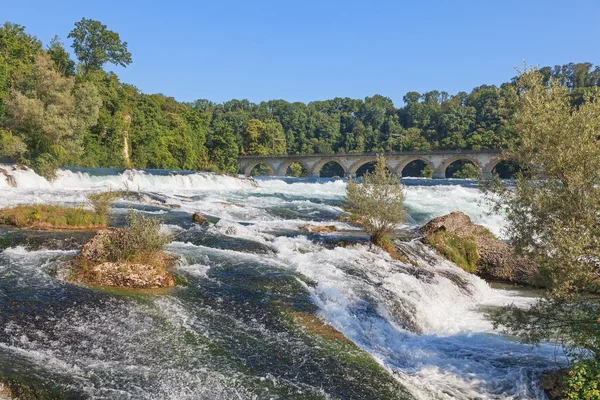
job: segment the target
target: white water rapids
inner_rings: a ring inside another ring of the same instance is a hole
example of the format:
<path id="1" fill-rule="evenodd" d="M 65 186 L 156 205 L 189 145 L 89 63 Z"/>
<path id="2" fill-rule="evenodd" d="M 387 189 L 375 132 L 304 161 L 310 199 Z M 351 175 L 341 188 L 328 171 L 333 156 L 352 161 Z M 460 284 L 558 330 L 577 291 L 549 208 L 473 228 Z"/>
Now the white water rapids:
<path id="1" fill-rule="evenodd" d="M 178 267 L 181 272 L 199 279 L 210 279 L 210 269 L 220 263 L 256 264 L 293 272 L 315 283 L 306 286 L 321 318 L 369 353 L 419 399 L 546 399 L 537 382 L 537 374 L 553 366 L 556 349 L 550 345 L 532 348 L 498 334 L 484 316 L 485 308 L 514 302 L 526 306 L 532 299 L 515 290 L 495 289 L 479 278 L 464 272 L 416 240 L 406 245 L 418 262 L 418 267 L 392 260 L 387 254 L 363 244 L 335 246 L 336 235 L 357 235 L 357 228 L 337 221 L 341 211 L 338 204 L 345 194 L 345 183 L 340 180 L 259 179 L 256 184 L 250 180 L 210 174 L 151 174 L 138 171 L 115 173 L 60 171 L 57 180 L 50 182 L 28 170 L 13 170 L 7 166 L 13 181 L 0 174 L 0 208 L 14 205 L 51 203 L 87 206 L 85 195 L 91 191 L 110 189 L 138 191 L 160 200 L 143 212 L 164 217 L 164 228 L 182 236 L 170 245 L 169 251 L 187 260 Z M 476 188 L 451 180 L 436 185 L 427 180 L 410 179 L 406 187 L 406 203 L 410 216 L 406 228 L 411 229 L 437 216 L 459 209 L 498 235 L 502 232 L 503 216 L 490 214 L 482 195 Z M 103 359 L 83 361 L 75 354 L 56 350 L 41 339 L 34 345 L 20 333 L 19 322 L 7 328 L 17 343 L 0 343 L 0 351 L 15 351 L 48 363 L 49 367 L 67 371 L 85 381 L 88 371 L 95 370 Z M 155 398 L 194 398 L 180 387 L 196 380 L 215 383 L 214 390 L 202 393 L 207 398 L 254 398 L 251 389 L 235 388 L 231 377 L 187 371 L 184 376 L 175 374 L 160 384 L 170 387 Z M 57 278 L 34 270 L 38 266 L 51 261 L 54 253 L 70 254 L 59 250 L 28 250 L 17 245 L 0 253 L 0 271 L 29 271 L 40 285 L 54 285 Z M 232 248 L 225 249 L 188 240 L 196 228 L 178 224 L 176 218 L 187 218 L 196 210 L 220 220 L 206 234 L 270 250 L 259 254 Z M 176 298 L 166 295 L 155 302 L 159 310 L 167 310 L 170 318 L 186 329 L 196 329 L 193 315 Z M 321 234 L 318 241 L 298 229 L 308 222 L 319 225 L 335 225 L 340 232 Z M 64 329 L 91 330 L 83 315 L 70 315 L 57 322 Z M 152 329 L 127 316 L 130 310 L 117 314 L 127 329 Z M 149 394 L 132 388 L 125 397 L 142 398 Z M 122 214 L 130 203 L 121 201 L 115 211 Z M 135 366 L 136 360 L 128 360 L 109 368 L 125 368 L 125 362 Z M 92 391 L 90 396 L 112 395 Z"/>

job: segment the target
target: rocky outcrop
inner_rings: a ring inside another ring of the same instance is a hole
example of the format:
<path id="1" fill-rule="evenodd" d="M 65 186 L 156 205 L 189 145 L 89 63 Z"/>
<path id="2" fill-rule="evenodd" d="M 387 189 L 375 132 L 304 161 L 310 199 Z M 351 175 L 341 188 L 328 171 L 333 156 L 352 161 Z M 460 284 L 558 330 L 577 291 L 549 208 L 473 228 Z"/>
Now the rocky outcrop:
<path id="1" fill-rule="evenodd" d="M 307 224 L 300 226 L 299 230 L 311 233 L 319 233 L 332 232 L 336 231 L 336 229 L 335 225 L 322 226 L 318 225 Z"/>
<path id="2" fill-rule="evenodd" d="M 468 271 L 489 279 L 528 285 L 538 286 L 538 274 L 539 266 L 531 260 L 525 257 L 517 255 L 513 249 L 506 243 L 498 239 L 486 228 L 480 225 L 474 224 L 468 216 L 458 210 L 447 215 L 433 219 L 420 229 L 425 233 L 424 242 L 436 248 L 440 253 Z"/>
<path id="3" fill-rule="evenodd" d="M 200 213 L 198 212 L 197 212 L 192 215 L 192 222 L 196 224 L 205 225 L 209 223 L 208 219 Z"/>
<path id="4" fill-rule="evenodd" d="M 9 174 L 5 169 L 1 168 L 0 169 L 0 175 L 1 175 L 5 176 L 7 183 L 9 186 L 16 187 L 17 185 L 16 181 L 13 175 Z"/>
<path id="5" fill-rule="evenodd" d="M 565 389 L 565 377 L 567 373 L 567 369 L 563 369 L 559 370 L 555 370 L 549 371 L 545 373 L 540 377 L 539 382 L 541 387 L 544 391 L 550 400 L 561 400 L 566 398 L 564 393 Z"/>
<path id="6" fill-rule="evenodd" d="M 161 251 L 146 255 L 143 263 L 136 260 L 130 261 L 116 261 L 110 256 L 111 252 L 109 248 L 122 242 L 124 234 L 124 229 L 100 230 L 83 248 L 73 261 L 72 268 L 71 280 L 91 285 L 117 287 L 140 288 L 148 289 L 174 286 L 174 278 L 169 270 L 174 261 L 173 257 Z"/>

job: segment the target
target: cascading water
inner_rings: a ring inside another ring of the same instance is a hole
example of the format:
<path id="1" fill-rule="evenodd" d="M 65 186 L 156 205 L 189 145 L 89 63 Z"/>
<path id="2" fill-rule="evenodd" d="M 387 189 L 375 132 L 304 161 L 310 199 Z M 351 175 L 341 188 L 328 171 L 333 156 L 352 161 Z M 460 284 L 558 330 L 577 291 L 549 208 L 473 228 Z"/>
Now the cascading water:
<path id="1" fill-rule="evenodd" d="M 418 265 L 405 264 L 366 244 L 359 230 L 338 220 L 346 183 L 339 180 L 266 179 L 257 181 L 202 173 L 176 174 L 133 171 L 62 171 L 52 183 L 27 170 L 15 170 L 11 183 L 0 173 L 0 207 L 27 203 L 85 204 L 87 192 L 114 188 L 140 192 L 139 200 L 119 201 L 112 210 L 120 215 L 129 207 L 162 217 L 175 238 L 168 251 L 180 257 L 176 270 L 184 283 L 163 293 L 96 290 L 64 282 L 56 272 L 57 261 L 71 258 L 90 235 L 70 232 L 29 232 L 0 226 L 0 379 L 19 379 L 71 398 L 200 398 L 213 399 L 292 398 L 545 399 L 537 384 L 537 375 L 555 362 L 554 346 L 546 345 L 534 349 L 495 333 L 484 316 L 485 308 L 515 302 L 525 306 L 533 300 L 522 292 L 496 289 L 437 256 L 432 250 L 415 240 L 402 244 Z M 407 181 L 408 230 L 450 211 L 461 210 L 499 235 L 503 217 L 489 214 L 478 189 L 456 181 L 436 182 L 414 179 Z M 365 378 L 365 371 L 377 371 L 342 339 L 339 346 L 318 340 L 290 322 L 289 315 L 319 315 L 319 317 L 373 357 L 384 369 Z M 299 228 L 307 223 L 337 226 L 338 232 L 310 236 Z M 218 222 L 208 227 L 192 226 L 189 213 L 200 211 Z"/>

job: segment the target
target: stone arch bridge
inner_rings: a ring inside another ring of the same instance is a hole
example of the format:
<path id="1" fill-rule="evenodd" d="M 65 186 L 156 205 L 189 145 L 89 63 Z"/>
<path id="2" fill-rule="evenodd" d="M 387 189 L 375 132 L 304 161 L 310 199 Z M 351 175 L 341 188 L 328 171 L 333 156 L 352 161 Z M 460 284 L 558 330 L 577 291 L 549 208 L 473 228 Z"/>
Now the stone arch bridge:
<path id="1" fill-rule="evenodd" d="M 253 168 L 260 164 L 268 165 L 276 176 L 285 176 L 288 168 L 294 161 L 301 164 L 307 169 L 309 177 L 319 177 L 321 169 L 324 165 L 330 162 L 337 162 L 342 168 L 346 177 L 356 177 L 357 170 L 362 166 L 376 160 L 376 153 L 351 153 L 347 154 L 321 154 L 297 155 L 249 156 L 238 156 L 238 162 L 241 173 L 249 176 Z M 402 172 L 407 165 L 413 161 L 422 160 L 434 170 L 433 179 L 442 179 L 446 177 L 446 170 L 449 165 L 458 160 L 469 161 L 481 170 L 483 178 L 491 178 L 494 167 L 501 161 L 501 155 L 499 150 L 472 151 L 464 150 L 458 151 L 448 150 L 444 151 L 384 153 L 386 158 L 389 169 L 401 177 Z"/>

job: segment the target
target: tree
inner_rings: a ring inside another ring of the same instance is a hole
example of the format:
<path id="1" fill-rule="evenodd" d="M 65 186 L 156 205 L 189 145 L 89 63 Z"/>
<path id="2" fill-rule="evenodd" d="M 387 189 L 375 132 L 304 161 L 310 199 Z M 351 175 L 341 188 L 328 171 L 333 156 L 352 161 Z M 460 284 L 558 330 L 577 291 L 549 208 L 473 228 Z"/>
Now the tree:
<path id="1" fill-rule="evenodd" d="M 54 36 L 46 50 L 48 54 L 54 63 L 54 66 L 57 71 L 66 76 L 75 76 L 75 62 L 70 59 L 70 55 L 64 48 L 58 36 Z"/>
<path id="2" fill-rule="evenodd" d="M 342 206 L 352 214 L 353 218 L 361 224 L 374 244 L 384 247 L 389 240 L 389 236 L 406 218 L 406 212 L 404 208 L 405 194 L 399 178 L 388 170 L 386 160 L 383 155 L 378 155 L 374 173 L 368 172 L 362 176 L 362 181 L 350 180 L 347 185 L 346 196 Z"/>
<path id="3" fill-rule="evenodd" d="M 125 67 L 132 62 L 131 54 L 127 49 L 127 42 L 122 42 L 118 33 L 107 29 L 107 26 L 98 21 L 90 19 L 83 18 L 80 22 L 75 23 L 75 28 L 69 33 L 68 38 L 74 39 L 72 46 L 78 59 L 82 64 L 85 72 L 95 69 L 101 69 L 104 64 L 108 62 Z"/>
<path id="4" fill-rule="evenodd" d="M 219 121 L 210 134 L 208 139 L 209 157 L 210 161 L 218 166 L 219 170 L 226 172 L 236 172 L 238 168 L 237 164 L 238 148 L 235 139 L 232 126 L 225 121 Z"/>
<path id="5" fill-rule="evenodd" d="M 573 364 L 566 380 L 566 393 L 569 399 L 598 398 L 598 378 L 600 374 L 600 302 L 587 293 L 598 291 L 600 252 L 600 144 L 598 137 L 600 130 L 600 92 L 596 89 L 587 93 L 584 102 L 576 107 L 572 105 L 568 86 L 535 70 L 529 70 L 522 73 L 516 82 L 519 95 L 516 131 L 518 141 L 505 152 L 504 157 L 523 166 L 523 171 L 517 174 L 516 187 L 511 191 L 497 184 L 492 191 L 499 197 L 499 205 L 505 209 L 508 221 L 507 233 L 515 248 L 538 262 L 541 268 L 542 282 L 552 290 L 533 307 L 525 310 L 512 306 L 500 309 L 492 315 L 496 326 L 503 326 L 507 333 L 516 334 L 526 342 L 535 343 L 546 340 L 553 340 L 563 344 Z"/>
<path id="6" fill-rule="evenodd" d="M 16 74 L 18 72 L 22 73 L 30 69 L 34 62 L 37 54 L 42 50 L 42 44 L 38 39 L 26 33 L 23 26 L 9 22 L 5 22 L 0 28 L 0 119 L 4 111 L 4 103 L 8 96 Z"/>
<path id="7" fill-rule="evenodd" d="M 49 56 L 43 53 L 38 55 L 30 71 L 16 76 L 14 87 L 6 103 L 6 118 L 3 123 L 4 127 L 18 136 L 27 145 L 27 155 L 37 171 L 49 177 L 53 176 L 56 168 L 63 162 L 74 159 L 82 153 L 82 138 L 87 128 L 96 122 L 101 102 L 94 84 L 75 85 L 74 78 L 64 77 L 54 69 L 53 63 Z"/>

